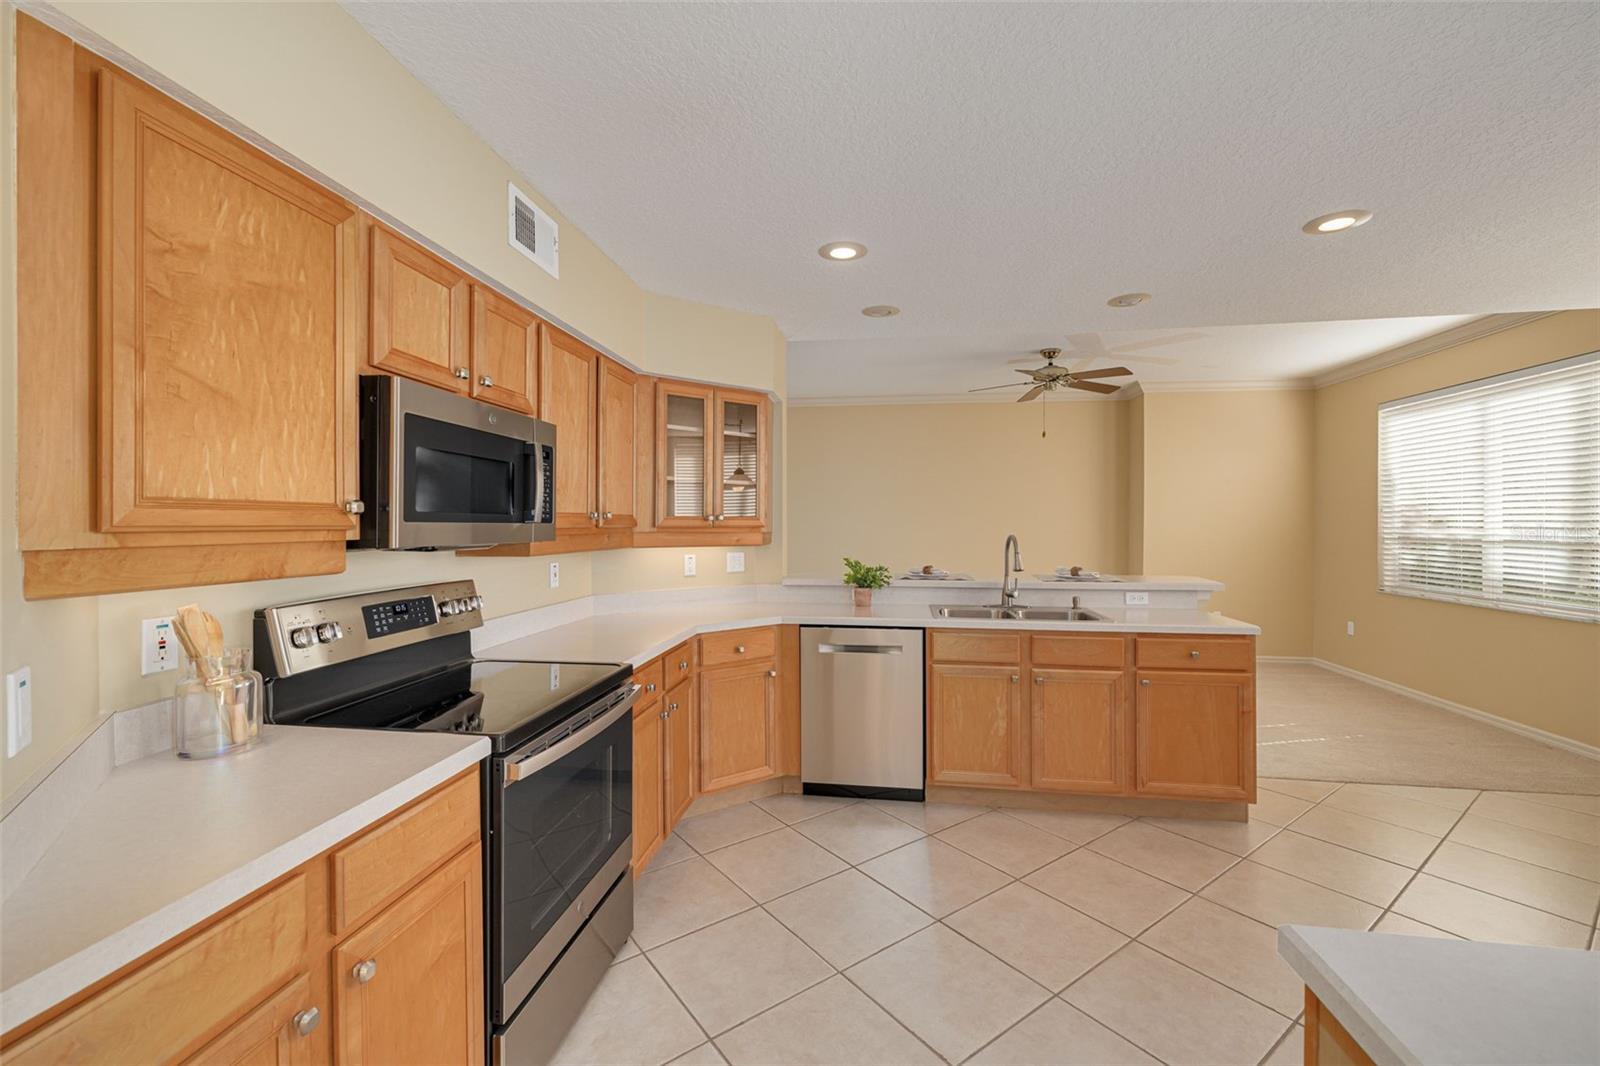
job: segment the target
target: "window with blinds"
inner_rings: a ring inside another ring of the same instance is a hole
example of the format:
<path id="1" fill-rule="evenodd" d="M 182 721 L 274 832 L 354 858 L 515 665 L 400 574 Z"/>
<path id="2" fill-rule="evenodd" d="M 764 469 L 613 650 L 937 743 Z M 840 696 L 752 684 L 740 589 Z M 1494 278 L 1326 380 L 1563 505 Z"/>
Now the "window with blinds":
<path id="1" fill-rule="evenodd" d="M 1380 589 L 1385 592 L 1590 621 L 1600 621 L 1600 356 L 1598 352 L 1383 404 L 1379 410 L 1379 501 Z"/>

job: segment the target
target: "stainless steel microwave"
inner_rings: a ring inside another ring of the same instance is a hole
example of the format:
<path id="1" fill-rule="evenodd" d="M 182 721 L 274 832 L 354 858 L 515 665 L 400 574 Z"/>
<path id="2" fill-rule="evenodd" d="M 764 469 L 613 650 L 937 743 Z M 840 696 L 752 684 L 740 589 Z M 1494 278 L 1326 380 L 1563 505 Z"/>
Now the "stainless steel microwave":
<path id="1" fill-rule="evenodd" d="M 360 418 L 361 488 L 365 506 L 358 543 L 361 547 L 416 550 L 456 548 L 554 540 L 556 427 L 550 423 L 412 381 L 391 376 L 366 376 L 361 381 Z"/>

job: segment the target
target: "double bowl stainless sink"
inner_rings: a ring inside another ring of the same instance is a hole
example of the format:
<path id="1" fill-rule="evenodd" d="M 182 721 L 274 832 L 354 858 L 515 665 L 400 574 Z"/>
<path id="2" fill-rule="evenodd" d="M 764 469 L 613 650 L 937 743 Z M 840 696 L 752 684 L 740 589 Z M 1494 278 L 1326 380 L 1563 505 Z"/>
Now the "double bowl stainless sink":
<path id="1" fill-rule="evenodd" d="M 1017 606 L 1009 607 L 965 605 L 935 605 L 930 609 L 935 617 L 957 619 L 1006 620 L 1027 621 L 1073 621 L 1094 622 L 1107 621 L 1106 615 L 1084 608 L 1036 607 Z"/>

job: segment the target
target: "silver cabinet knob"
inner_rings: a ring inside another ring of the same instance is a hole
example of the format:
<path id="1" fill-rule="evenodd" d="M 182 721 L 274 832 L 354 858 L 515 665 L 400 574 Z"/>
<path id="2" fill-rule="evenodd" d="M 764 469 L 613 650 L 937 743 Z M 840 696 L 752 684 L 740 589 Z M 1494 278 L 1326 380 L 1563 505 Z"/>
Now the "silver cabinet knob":
<path id="1" fill-rule="evenodd" d="M 364 501 L 358 499 L 344 501 L 343 509 L 347 514 L 358 515 L 364 513 L 365 509 Z"/>
<path id="2" fill-rule="evenodd" d="M 592 511 L 588 513 L 589 519 L 593 522 L 598 522 L 600 519 L 600 514 L 596 511 Z"/>
<path id="3" fill-rule="evenodd" d="M 771 678 L 777 678 L 778 674 L 777 670 L 773 669 L 768 671 L 768 676 Z"/>
<path id="4" fill-rule="evenodd" d="M 613 512 L 607 511 L 603 513 L 603 519 L 610 521 L 613 517 Z"/>
<path id="5" fill-rule="evenodd" d="M 746 646 L 741 644 L 736 646 L 735 650 L 737 654 L 744 654 L 746 650 Z"/>
<path id="6" fill-rule="evenodd" d="M 368 959 L 353 967 L 352 974 L 358 982 L 364 984 L 369 982 L 375 977 L 377 970 L 377 964 L 375 959 Z"/>
<path id="7" fill-rule="evenodd" d="M 1200 656 L 1200 652 L 1197 650 L 1191 650 L 1189 653 L 1191 659 L 1198 659 Z"/>
<path id="8" fill-rule="evenodd" d="M 669 704 L 667 710 L 669 714 L 679 708 L 679 704 L 675 702 Z"/>
<path id="9" fill-rule="evenodd" d="M 1151 685 L 1151 681 L 1148 679 L 1141 679 L 1140 684 L 1147 687 Z"/>
<path id="10" fill-rule="evenodd" d="M 297 1013 L 291 1020 L 296 1033 L 302 1037 L 310 1035 L 320 1023 L 320 1010 L 314 1006 Z"/>
<path id="11" fill-rule="evenodd" d="M 1010 677 L 1010 681 L 1013 683 L 1018 683 L 1020 679 L 1018 674 L 1012 674 Z"/>
<path id="12" fill-rule="evenodd" d="M 685 660 L 680 660 L 679 666 L 680 670 L 687 670 L 688 666 L 688 662 Z"/>
<path id="13" fill-rule="evenodd" d="M 1042 684 L 1044 678 L 1040 675 L 1035 675 L 1033 679 L 1035 684 Z"/>
<path id="14" fill-rule="evenodd" d="M 494 387 L 494 382 L 491 376 L 487 375 L 481 375 L 479 378 L 479 384 L 481 387 L 490 388 Z"/>
<path id="15" fill-rule="evenodd" d="M 659 713 L 658 717 L 664 720 L 669 717 L 669 712 L 664 711 Z"/>
<path id="16" fill-rule="evenodd" d="M 470 373 L 467 367 L 456 367 L 453 371 L 454 376 L 458 379 L 463 380 L 468 380 L 470 377 Z"/>
<path id="17" fill-rule="evenodd" d="M 657 687 L 655 683 L 651 682 L 646 684 L 645 688 L 646 692 L 654 692 Z"/>

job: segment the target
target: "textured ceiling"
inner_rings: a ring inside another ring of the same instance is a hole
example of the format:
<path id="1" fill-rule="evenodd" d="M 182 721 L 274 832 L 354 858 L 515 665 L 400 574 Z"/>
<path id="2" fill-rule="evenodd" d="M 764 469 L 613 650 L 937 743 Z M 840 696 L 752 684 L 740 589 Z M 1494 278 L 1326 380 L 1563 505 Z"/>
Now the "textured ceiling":
<path id="1" fill-rule="evenodd" d="M 1600 4 L 774 4 L 346 3 L 363 25 L 648 290 L 774 316 L 792 341 L 893 341 L 800 348 L 850 373 L 850 359 L 903 351 L 930 337 L 943 350 L 997 353 L 1084 331 L 1207 330 L 1223 326 L 1538 310 L 1600 304 Z M 1337 237 L 1302 235 L 1305 220 L 1347 206 L 1375 211 L 1372 223 Z M 829 240 L 862 241 L 871 253 L 857 263 L 828 264 L 814 250 Z M 1104 300 L 1126 290 L 1154 293 L 1148 305 L 1118 312 Z M 904 308 L 898 318 L 867 320 L 859 309 L 883 302 Z M 1360 344 L 1372 323 L 1351 327 Z"/>

